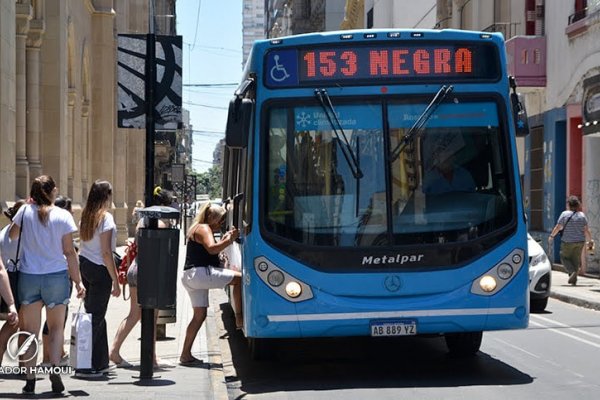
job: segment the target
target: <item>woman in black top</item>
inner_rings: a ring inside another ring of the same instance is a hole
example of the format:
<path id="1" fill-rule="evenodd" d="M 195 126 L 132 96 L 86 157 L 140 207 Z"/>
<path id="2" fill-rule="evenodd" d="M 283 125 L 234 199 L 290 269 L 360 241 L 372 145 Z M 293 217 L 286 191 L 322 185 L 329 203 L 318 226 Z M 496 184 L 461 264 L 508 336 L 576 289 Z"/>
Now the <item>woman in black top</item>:
<path id="1" fill-rule="evenodd" d="M 201 208 L 187 234 L 187 240 L 186 259 L 182 281 L 183 286 L 189 294 L 193 309 L 193 316 L 188 326 L 180 359 L 181 365 L 188 365 L 200 361 L 191 354 L 192 346 L 197 334 L 207 315 L 208 299 L 208 289 L 223 288 L 228 285 L 234 285 L 234 292 L 239 292 L 241 281 L 241 273 L 237 271 L 220 267 L 219 253 L 234 242 L 239 236 L 239 231 L 235 228 L 224 234 L 219 242 L 215 242 L 214 232 L 219 230 L 225 219 L 225 209 L 209 202 Z M 240 313 L 236 313 L 236 324 L 241 327 L 242 319 Z"/>

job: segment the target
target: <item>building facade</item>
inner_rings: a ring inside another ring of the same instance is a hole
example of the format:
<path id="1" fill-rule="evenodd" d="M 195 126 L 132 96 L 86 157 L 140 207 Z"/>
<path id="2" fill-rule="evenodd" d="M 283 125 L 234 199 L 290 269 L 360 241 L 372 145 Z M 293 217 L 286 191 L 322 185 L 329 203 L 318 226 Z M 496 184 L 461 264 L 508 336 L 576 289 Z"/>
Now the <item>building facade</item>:
<path id="1" fill-rule="evenodd" d="M 350 28 L 343 26 L 346 5 L 356 3 L 362 4 L 363 0 L 267 0 L 265 7 L 265 37 L 272 38 L 314 32 L 330 31 Z M 360 14 L 362 17 L 362 7 Z"/>
<path id="2" fill-rule="evenodd" d="M 424 28 L 428 29 L 433 28 L 436 22 L 436 0 L 424 0 L 416 2 L 406 1 L 382 0 L 364 0 L 365 25 L 364 26 L 368 28 Z"/>
<path id="3" fill-rule="evenodd" d="M 114 214 L 118 229 L 118 243 L 124 243 L 127 237 L 131 210 L 137 199 L 144 199 L 145 153 L 145 130 L 117 128 L 116 114 L 117 60 L 117 33 L 148 33 L 150 6 L 149 0 L 13 0 L 0 2 L 0 202 L 3 209 L 19 198 L 27 198 L 32 179 L 43 174 L 51 175 L 57 183 L 60 193 L 72 198 L 77 220 L 85 202 L 90 185 L 97 179 L 109 180 L 113 186 Z M 156 1 L 155 20 L 156 32 L 174 33 L 175 29 L 175 0 Z"/>
<path id="4" fill-rule="evenodd" d="M 245 65 L 248 56 L 255 40 L 265 39 L 265 0 L 243 0 L 242 22 L 243 46 L 243 53 L 242 66 Z"/>

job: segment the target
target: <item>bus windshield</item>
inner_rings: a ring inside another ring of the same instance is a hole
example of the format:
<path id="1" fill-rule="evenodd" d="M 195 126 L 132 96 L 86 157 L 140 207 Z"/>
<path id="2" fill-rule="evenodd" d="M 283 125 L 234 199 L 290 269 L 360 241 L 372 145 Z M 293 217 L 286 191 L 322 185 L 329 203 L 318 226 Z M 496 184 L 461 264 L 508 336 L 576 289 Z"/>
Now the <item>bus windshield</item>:
<path id="1" fill-rule="evenodd" d="M 426 108 L 431 99 L 402 99 L 381 102 L 352 101 L 335 104 L 334 110 L 363 175 L 357 178 L 342 151 L 341 143 L 323 109 L 317 102 L 274 104 L 269 108 L 267 122 L 265 183 L 269 192 L 265 202 L 264 226 L 268 233 L 306 245 L 358 247 L 462 242 L 479 238 L 509 224 L 514 212 L 510 205 L 511 190 L 506 133 L 501 123 L 496 102 L 490 98 L 441 103 L 428 118 L 421 132 L 395 157 L 390 156 Z"/>

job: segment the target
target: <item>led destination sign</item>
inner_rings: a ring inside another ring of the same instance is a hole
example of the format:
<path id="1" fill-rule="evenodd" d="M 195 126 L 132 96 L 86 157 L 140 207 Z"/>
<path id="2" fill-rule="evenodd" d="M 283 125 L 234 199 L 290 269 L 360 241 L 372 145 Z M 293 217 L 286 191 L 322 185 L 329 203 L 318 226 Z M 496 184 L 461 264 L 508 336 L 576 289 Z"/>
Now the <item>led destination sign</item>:
<path id="1" fill-rule="evenodd" d="M 361 84 L 381 81 L 404 83 L 436 80 L 461 81 L 467 80 L 480 81 L 492 81 L 499 78 L 500 72 L 498 55 L 495 47 L 487 43 L 448 44 L 396 43 L 389 45 L 351 47 L 345 44 L 336 46 L 311 48 L 273 50 L 266 55 L 266 85 L 272 87 L 283 87 L 345 84 Z"/>

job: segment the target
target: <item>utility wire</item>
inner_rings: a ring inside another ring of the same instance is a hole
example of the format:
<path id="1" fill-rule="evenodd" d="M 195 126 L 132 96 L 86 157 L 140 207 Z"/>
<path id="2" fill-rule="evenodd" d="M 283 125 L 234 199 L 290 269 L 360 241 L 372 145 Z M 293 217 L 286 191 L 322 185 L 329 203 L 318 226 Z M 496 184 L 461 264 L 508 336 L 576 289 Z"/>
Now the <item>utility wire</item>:
<path id="1" fill-rule="evenodd" d="M 203 107 L 208 108 L 217 109 L 226 110 L 229 108 L 227 107 L 222 107 L 214 106 L 203 104 L 195 103 L 186 101 L 182 102 L 182 103 L 186 105 Z"/>
<path id="2" fill-rule="evenodd" d="M 200 13 L 202 1 L 200 0 L 198 0 L 198 5 L 196 22 L 196 26 L 193 43 L 190 51 L 193 51 L 194 47 L 195 47 L 198 30 L 199 25 Z"/>
<path id="3" fill-rule="evenodd" d="M 433 10 L 436 8 L 436 4 L 434 4 L 421 18 L 413 27 L 413 29 L 416 28 L 418 28 L 419 25 L 431 12 Z"/>

